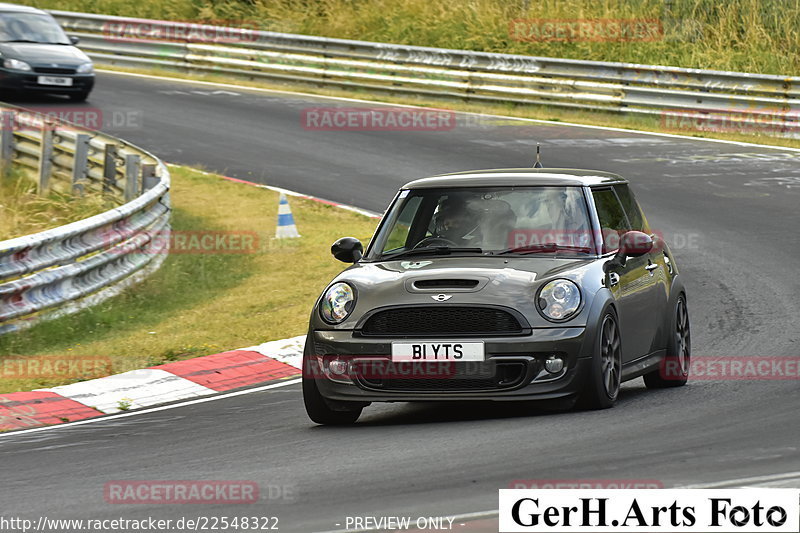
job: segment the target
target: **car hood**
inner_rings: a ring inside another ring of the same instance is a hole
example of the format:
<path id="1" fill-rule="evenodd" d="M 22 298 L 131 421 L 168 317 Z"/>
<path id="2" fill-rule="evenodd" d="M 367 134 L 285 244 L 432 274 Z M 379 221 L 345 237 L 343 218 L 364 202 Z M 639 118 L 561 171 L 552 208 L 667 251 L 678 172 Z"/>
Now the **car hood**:
<path id="1" fill-rule="evenodd" d="M 390 306 L 407 305 L 494 305 L 510 307 L 522 312 L 533 327 L 552 325 L 543 320 L 534 306 L 536 292 L 541 285 L 557 277 L 569 278 L 582 286 L 584 277 L 592 272 L 592 283 L 586 284 L 594 288 L 601 279 L 594 280 L 597 261 L 583 259 L 543 257 L 504 257 L 467 256 L 438 258 L 413 258 L 393 261 L 357 264 L 342 272 L 334 281 L 346 281 L 356 289 L 357 301 L 352 314 L 340 327 L 348 329 L 356 327 L 362 317 L 373 309 Z"/>
<path id="2" fill-rule="evenodd" d="M 3 58 L 11 58 L 21 60 L 27 62 L 32 65 L 44 65 L 51 66 L 54 64 L 58 66 L 76 66 L 91 61 L 86 54 L 74 46 L 36 43 L 0 43 L 0 52 Z"/>

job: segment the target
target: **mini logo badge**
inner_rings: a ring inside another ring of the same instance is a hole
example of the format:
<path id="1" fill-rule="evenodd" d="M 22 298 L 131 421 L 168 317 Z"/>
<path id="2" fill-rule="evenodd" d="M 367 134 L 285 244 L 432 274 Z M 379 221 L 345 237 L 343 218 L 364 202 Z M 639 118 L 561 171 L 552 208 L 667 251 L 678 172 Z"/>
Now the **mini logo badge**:
<path id="1" fill-rule="evenodd" d="M 442 294 L 436 294 L 438 295 L 433 295 L 430 297 L 436 301 L 441 302 L 442 302 L 446 301 L 452 298 L 452 295 Z"/>

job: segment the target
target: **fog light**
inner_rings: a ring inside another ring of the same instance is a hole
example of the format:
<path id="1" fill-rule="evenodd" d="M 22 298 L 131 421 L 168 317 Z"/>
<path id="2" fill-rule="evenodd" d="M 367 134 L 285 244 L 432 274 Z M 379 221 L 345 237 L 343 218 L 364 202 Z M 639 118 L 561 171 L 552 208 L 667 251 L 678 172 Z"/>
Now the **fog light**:
<path id="1" fill-rule="evenodd" d="M 544 365 L 547 372 L 553 374 L 557 374 L 561 372 L 564 368 L 564 360 L 559 357 L 551 356 L 546 360 Z"/>
<path id="2" fill-rule="evenodd" d="M 333 374 L 341 376 L 347 375 L 348 371 L 348 361 L 339 359 L 334 359 L 329 362 L 328 367 L 329 371 Z"/>

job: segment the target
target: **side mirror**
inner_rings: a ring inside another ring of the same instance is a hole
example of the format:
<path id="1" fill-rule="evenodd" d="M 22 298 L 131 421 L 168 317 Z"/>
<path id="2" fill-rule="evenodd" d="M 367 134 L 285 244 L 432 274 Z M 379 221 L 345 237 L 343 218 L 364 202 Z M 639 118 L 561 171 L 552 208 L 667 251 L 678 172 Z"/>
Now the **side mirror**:
<path id="1" fill-rule="evenodd" d="M 604 264 L 604 271 L 607 273 L 612 269 L 619 266 L 625 267 L 627 257 L 638 257 L 648 253 L 653 249 L 654 244 L 650 235 L 639 231 L 628 231 L 621 236 L 618 251 L 612 259 Z"/>
<path id="2" fill-rule="evenodd" d="M 69 36 L 69 39 L 72 45 L 77 45 L 80 41 L 79 37 L 75 36 Z"/>
<path id="3" fill-rule="evenodd" d="M 647 254 L 653 249 L 653 240 L 649 235 L 639 231 L 629 231 L 622 235 L 618 252 L 618 255 L 624 254 L 627 257 L 638 257 Z"/>
<path id="4" fill-rule="evenodd" d="M 353 237 L 343 237 L 336 241 L 331 247 L 331 252 L 337 260 L 347 263 L 354 263 L 360 260 L 363 255 L 363 245 L 359 240 Z"/>

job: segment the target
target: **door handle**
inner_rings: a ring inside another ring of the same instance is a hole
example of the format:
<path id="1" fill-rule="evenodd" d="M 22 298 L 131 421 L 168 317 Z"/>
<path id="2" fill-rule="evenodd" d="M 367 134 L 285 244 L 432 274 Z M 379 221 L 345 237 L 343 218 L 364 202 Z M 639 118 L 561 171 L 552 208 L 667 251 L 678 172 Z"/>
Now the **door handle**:
<path id="1" fill-rule="evenodd" d="M 647 271 L 652 271 L 658 268 L 658 264 L 650 263 L 644 267 Z"/>

